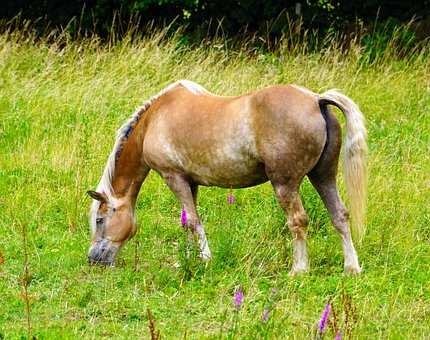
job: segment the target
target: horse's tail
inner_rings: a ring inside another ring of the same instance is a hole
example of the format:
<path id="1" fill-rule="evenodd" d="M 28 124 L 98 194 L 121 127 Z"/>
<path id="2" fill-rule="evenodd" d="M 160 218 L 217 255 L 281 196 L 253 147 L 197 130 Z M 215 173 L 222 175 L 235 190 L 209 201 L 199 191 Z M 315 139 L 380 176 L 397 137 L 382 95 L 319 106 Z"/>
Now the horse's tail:
<path id="1" fill-rule="evenodd" d="M 367 176 L 366 165 L 367 145 L 366 141 L 367 133 L 363 115 L 356 104 L 350 98 L 335 90 L 329 90 L 321 95 L 319 101 L 320 105 L 326 105 L 330 104 L 336 106 L 342 111 L 346 118 L 346 125 L 347 129 L 346 136 L 346 140 L 344 144 L 344 176 L 347 192 L 349 199 L 352 230 L 360 242 L 364 234 L 364 223 L 366 208 L 366 196 Z"/>

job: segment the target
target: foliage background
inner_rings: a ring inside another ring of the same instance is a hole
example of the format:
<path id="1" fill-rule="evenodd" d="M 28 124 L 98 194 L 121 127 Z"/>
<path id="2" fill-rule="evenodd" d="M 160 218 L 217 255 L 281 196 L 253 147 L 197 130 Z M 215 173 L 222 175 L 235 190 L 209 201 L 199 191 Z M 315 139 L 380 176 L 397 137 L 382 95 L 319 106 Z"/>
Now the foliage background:
<path id="1" fill-rule="evenodd" d="M 51 28 L 68 26 L 70 32 L 90 32 L 105 36 L 113 30 L 122 34 L 128 31 L 130 20 L 143 31 L 149 22 L 154 22 L 160 27 L 175 20 L 174 27 L 186 27 L 186 31 L 200 38 L 222 32 L 223 36 L 235 36 L 240 33 L 252 34 L 256 32 L 265 37 L 278 38 L 291 27 L 291 21 L 301 20 L 305 29 L 316 29 L 323 32 L 328 30 L 345 31 L 356 31 L 357 27 L 363 24 L 367 26 L 390 20 L 398 24 L 406 22 L 413 18 L 418 21 L 424 21 L 423 25 L 426 35 L 429 31 L 430 0 L 413 1 L 389 0 L 344 1 L 314 0 L 299 1 L 255 0 L 228 1 L 220 0 L 92 0 L 67 1 L 62 0 L 4 0 L 0 9 L 0 18 L 9 20 L 18 15 L 23 19 L 28 19 L 39 22 L 36 26 L 40 32 L 45 31 L 47 26 Z M 299 2 L 301 10 L 297 13 L 296 6 Z"/>

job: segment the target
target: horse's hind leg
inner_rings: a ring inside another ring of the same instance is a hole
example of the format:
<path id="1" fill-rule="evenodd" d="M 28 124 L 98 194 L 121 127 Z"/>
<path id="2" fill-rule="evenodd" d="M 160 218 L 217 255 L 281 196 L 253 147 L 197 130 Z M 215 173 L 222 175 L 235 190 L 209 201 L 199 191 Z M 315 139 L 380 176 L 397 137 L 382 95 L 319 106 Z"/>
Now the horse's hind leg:
<path id="1" fill-rule="evenodd" d="M 203 227 L 200 222 L 196 209 L 197 191 L 197 186 L 188 181 L 180 174 L 161 174 L 169 187 L 181 203 L 186 212 L 187 217 L 186 226 L 188 228 L 196 235 L 197 233 L 200 250 L 200 255 L 203 260 L 210 260 L 211 254 Z"/>
<path id="2" fill-rule="evenodd" d="M 308 175 L 311 182 L 318 192 L 324 203 L 330 215 L 333 224 L 339 233 L 342 240 L 342 244 L 344 256 L 344 266 L 345 272 L 354 273 L 359 273 L 361 270 L 356 252 L 352 240 L 350 230 L 348 223 L 348 213 L 340 198 L 336 183 L 337 167 L 341 144 L 341 136 L 339 124 L 334 115 L 327 109 L 325 116 L 327 127 L 327 142 L 325 150 L 317 164 Z"/>
<path id="3" fill-rule="evenodd" d="M 281 206 L 285 212 L 288 226 L 293 236 L 293 264 L 289 275 L 294 275 L 306 272 L 309 270 L 309 264 L 306 241 L 307 232 L 308 218 L 302 204 L 298 190 L 299 184 L 296 183 L 292 184 L 282 183 L 271 181 L 276 195 Z"/>
<path id="4" fill-rule="evenodd" d="M 342 240 L 342 245 L 344 256 L 344 268 L 346 273 L 357 273 L 361 272 L 356 251 L 354 247 L 348 222 L 348 213 L 340 198 L 336 183 L 335 178 L 323 179 L 310 175 L 309 178 L 321 197 L 330 215 L 332 223 L 339 233 Z"/>

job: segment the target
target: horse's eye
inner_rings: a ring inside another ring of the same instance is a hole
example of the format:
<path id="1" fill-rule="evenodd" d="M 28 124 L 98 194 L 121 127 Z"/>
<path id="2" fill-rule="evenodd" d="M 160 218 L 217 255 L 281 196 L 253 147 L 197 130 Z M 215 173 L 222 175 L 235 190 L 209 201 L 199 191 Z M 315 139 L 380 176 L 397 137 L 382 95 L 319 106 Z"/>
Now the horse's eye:
<path id="1" fill-rule="evenodd" d="M 103 218 L 97 218 L 96 220 L 96 224 L 102 224 L 103 222 Z"/>
<path id="2" fill-rule="evenodd" d="M 116 208 L 112 208 L 112 211 L 115 212 L 116 212 Z"/>

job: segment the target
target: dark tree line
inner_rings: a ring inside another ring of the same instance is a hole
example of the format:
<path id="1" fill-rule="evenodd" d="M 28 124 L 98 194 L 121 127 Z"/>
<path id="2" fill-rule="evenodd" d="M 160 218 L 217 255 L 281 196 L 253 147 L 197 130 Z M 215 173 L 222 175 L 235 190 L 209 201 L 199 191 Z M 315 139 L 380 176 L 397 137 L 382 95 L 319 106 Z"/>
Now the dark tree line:
<path id="1" fill-rule="evenodd" d="M 71 31 L 79 29 L 88 32 L 95 32 L 103 36 L 112 30 L 114 19 L 123 24 L 114 25 L 115 29 L 124 30 L 127 22 L 139 23 L 143 27 L 152 21 L 160 25 L 174 21 L 174 25 L 185 26 L 189 32 L 203 32 L 211 34 L 221 29 L 223 34 L 232 36 L 243 33 L 269 33 L 276 36 L 289 27 L 291 21 L 301 20 L 305 28 L 322 30 L 333 29 L 342 30 L 354 24 L 358 20 L 365 24 L 390 20 L 397 22 L 406 22 L 414 18 L 418 20 L 428 20 L 430 13 L 430 0 L 413 1 L 395 0 L 366 0 L 362 1 L 326 0 L 242 0 L 238 1 L 224 0 L 66 0 L 3 0 L 0 5 L 0 19 L 9 20 L 19 15 L 21 19 L 29 19 L 35 22 L 36 27 L 43 29 L 47 27 L 63 27 L 68 26 Z"/>

